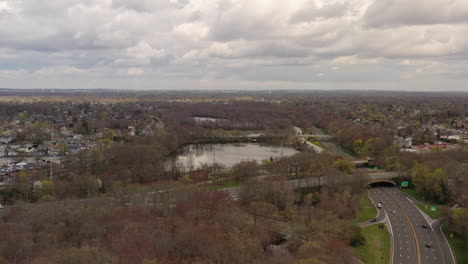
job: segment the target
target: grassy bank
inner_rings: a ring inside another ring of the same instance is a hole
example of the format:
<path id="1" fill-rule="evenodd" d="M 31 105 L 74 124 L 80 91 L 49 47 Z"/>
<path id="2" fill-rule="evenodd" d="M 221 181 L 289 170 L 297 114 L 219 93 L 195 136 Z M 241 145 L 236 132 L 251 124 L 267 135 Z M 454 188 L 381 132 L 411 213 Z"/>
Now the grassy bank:
<path id="1" fill-rule="evenodd" d="M 361 209 L 359 213 L 355 219 L 354 218 L 353 223 L 359 223 L 363 222 L 368 221 L 377 216 L 377 210 L 376 208 L 370 199 L 367 194 L 363 196 L 361 200 Z"/>
<path id="2" fill-rule="evenodd" d="M 450 237 L 450 233 L 448 224 L 444 224 L 442 228 L 443 231 L 455 256 L 457 263 L 458 264 L 468 264 L 468 256 L 467 245 L 468 241 L 465 240 L 456 234 L 452 240 Z"/>
<path id="3" fill-rule="evenodd" d="M 440 205 L 440 204 L 432 202 L 432 201 L 425 200 L 421 195 L 417 193 L 415 189 L 411 188 L 401 188 L 400 190 L 404 192 L 408 195 L 412 197 L 414 199 L 423 203 L 430 204 L 436 204 Z"/>
<path id="4" fill-rule="evenodd" d="M 235 179 L 229 179 L 218 182 L 213 186 L 217 189 L 231 188 L 238 187 L 242 186 L 241 185 L 240 182 L 239 182 Z"/>
<path id="5" fill-rule="evenodd" d="M 344 151 L 343 152 L 349 155 L 354 158 L 357 158 L 358 156 L 356 153 L 351 150 L 344 148 L 340 146 L 338 147 L 340 148 Z"/>
<path id="6" fill-rule="evenodd" d="M 329 135 L 328 131 L 324 128 L 319 128 L 320 131 L 325 135 Z"/>
<path id="7" fill-rule="evenodd" d="M 432 211 L 431 209 L 431 205 L 425 205 L 417 203 L 416 202 L 416 206 L 417 206 L 424 212 L 433 219 L 438 219 L 442 217 L 442 208 L 435 206 L 436 207 L 436 211 Z"/>
<path id="8" fill-rule="evenodd" d="M 323 142 L 317 141 L 309 140 L 309 142 L 323 149 L 327 149 L 326 148 L 322 143 Z"/>
<path id="9" fill-rule="evenodd" d="M 420 203 L 415 203 L 415 205 L 433 219 L 438 219 L 442 217 L 442 212 L 443 208 L 440 207 L 442 206 L 438 204 L 434 204 L 429 201 L 425 200 L 421 195 L 417 193 L 415 189 L 407 188 L 401 188 L 401 191 L 405 192 L 406 194 L 410 196 L 417 201 L 422 202 Z M 436 211 L 432 211 L 431 208 L 432 206 L 437 207 Z"/>
<path id="10" fill-rule="evenodd" d="M 390 249 L 391 245 L 390 236 L 386 228 L 380 229 L 378 224 L 374 225 L 361 228 L 361 232 L 365 239 L 365 245 L 361 246 L 355 248 L 356 253 L 358 254 L 363 262 L 367 264 L 386 264 L 390 262 Z"/>
<path id="11" fill-rule="evenodd" d="M 407 188 L 401 188 L 400 190 L 404 192 L 408 195 L 412 197 L 414 199 L 418 201 L 425 202 L 426 202 L 422 197 L 422 196 L 417 193 L 415 189 Z"/>

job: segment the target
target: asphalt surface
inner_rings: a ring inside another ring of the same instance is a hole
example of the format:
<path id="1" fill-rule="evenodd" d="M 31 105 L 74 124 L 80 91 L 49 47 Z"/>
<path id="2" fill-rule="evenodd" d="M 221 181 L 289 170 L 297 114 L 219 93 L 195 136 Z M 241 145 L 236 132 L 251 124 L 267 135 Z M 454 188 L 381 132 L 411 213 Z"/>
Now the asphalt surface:
<path id="1" fill-rule="evenodd" d="M 390 232 L 392 236 L 392 263 L 397 264 L 409 264 L 413 263 L 420 264 L 455 264 L 452 254 L 441 230 L 438 221 L 433 221 L 429 218 L 427 219 L 422 213 L 408 198 L 406 194 L 393 187 L 372 188 L 369 193 L 372 199 L 375 203 L 382 202 L 382 207 L 378 216 L 382 215 L 382 211 L 387 215 L 390 225 Z M 427 225 L 427 229 L 422 227 L 423 224 Z M 430 248 L 425 245 L 430 244 Z"/>

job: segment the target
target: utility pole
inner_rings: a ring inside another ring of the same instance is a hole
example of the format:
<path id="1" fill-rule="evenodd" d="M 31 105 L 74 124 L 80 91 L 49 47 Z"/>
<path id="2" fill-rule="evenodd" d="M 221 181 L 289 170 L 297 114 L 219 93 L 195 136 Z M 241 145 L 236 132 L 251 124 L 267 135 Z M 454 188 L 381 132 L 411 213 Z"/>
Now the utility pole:
<path id="1" fill-rule="evenodd" d="M 49 162 L 50 166 L 50 175 L 49 177 L 50 181 L 53 181 L 53 170 L 52 161 L 50 158 Z M 51 130 L 50 132 L 51 140 L 53 140 L 53 131 Z"/>
<path id="2" fill-rule="evenodd" d="M 281 141 L 281 158 L 283 158 L 283 141 Z"/>
<path id="3" fill-rule="evenodd" d="M 52 162 L 53 161 L 49 160 L 50 168 L 50 176 L 49 177 L 50 181 L 53 181 L 53 169 Z"/>
<path id="4" fill-rule="evenodd" d="M 215 178 L 216 172 L 216 146 L 217 145 L 213 144 L 213 163 L 212 178 Z"/>

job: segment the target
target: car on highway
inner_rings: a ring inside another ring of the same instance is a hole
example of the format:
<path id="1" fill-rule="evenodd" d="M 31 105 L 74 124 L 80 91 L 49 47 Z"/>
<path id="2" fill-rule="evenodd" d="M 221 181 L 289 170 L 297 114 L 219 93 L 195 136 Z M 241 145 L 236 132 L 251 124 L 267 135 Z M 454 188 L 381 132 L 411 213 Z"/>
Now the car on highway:
<path id="1" fill-rule="evenodd" d="M 380 202 L 377 204 L 377 208 L 380 208 L 378 209 L 382 208 L 382 204 Z"/>
<path id="2" fill-rule="evenodd" d="M 426 244 L 425 242 L 425 247 L 430 248 L 432 247 L 432 244 L 428 242 Z"/>
<path id="3" fill-rule="evenodd" d="M 392 210 L 392 214 L 396 214 L 396 210 Z"/>
<path id="4" fill-rule="evenodd" d="M 377 220 L 378 219 L 374 218 L 369 221 L 371 222 L 376 222 Z"/>
<path id="5" fill-rule="evenodd" d="M 428 227 L 428 225 L 426 224 L 422 224 L 421 227 L 427 229 Z"/>
<path id="6" fill-rule="evenodd" d="M 0 209 L 4 209 L 5 208 L 1 203 L 0 205 Z"/>

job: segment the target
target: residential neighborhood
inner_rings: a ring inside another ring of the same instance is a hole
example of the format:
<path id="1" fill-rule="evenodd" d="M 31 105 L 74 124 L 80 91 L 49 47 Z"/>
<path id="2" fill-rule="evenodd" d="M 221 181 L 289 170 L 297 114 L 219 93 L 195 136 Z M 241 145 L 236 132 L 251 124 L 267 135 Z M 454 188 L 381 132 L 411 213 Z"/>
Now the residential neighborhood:
<path id="1" fill-rule="evenodd" d="M 115 114 L 113 106 L 93 103 L 86 104 L 87 112 L 81 104 L 54 105 L 50 108 L 39 103 L 36 109 L 30 109 L 3 116 L 0 125 L 0 187 L 14 183 L 19 172 L 23 170 L 32 170 L 54 166 L 60 167 L 63 160 L 70 156 L 76 155 L 81 151 L 92 149 L 102 144 L 106 144 L 106 140 L 118 140 L 123 141 L 127 138 L 139 135 L 153 135 L 158 128 L 163 128 L 164 124 L 159 118 L 152 115 L 138 116 L 121 113 Z M 151 107 L 135 110 L 142 112 L 151 112 Z"/>

